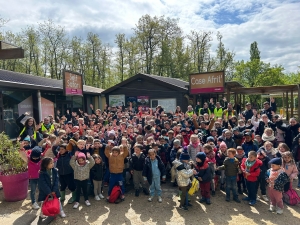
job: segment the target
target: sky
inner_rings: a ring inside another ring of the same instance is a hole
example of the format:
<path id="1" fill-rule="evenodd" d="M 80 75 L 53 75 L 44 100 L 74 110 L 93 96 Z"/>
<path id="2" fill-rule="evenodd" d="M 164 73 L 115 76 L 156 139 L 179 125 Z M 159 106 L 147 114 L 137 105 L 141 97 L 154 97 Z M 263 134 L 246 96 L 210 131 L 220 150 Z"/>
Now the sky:
<path id="1" fill-rule="evenodd" d="M 76 35 L 84 38 L 91 31 L 98 34 L 104 43 L 109 43 L 113 46 L 116 33 L 124 33 L 128 36 L 133 35 L 133 30 L 139 19 L 146 14 L 153 16 L 164 16 L 179 19 L 179 24 L 186 36 L 191 30 L 202 31 L 212 31 L 214 35 L 213 49 L 216 45 L 216 34 L 220 30 L 226 48 L 235 52 L 235 60 L 249 60 L 250 43 L 256 41 L 261 54 L 261 59 L 265 62 L 284 66 L 286 72 L 295 72 L 299 70 L 300 62 L 300 0 L 122 0 L 42 0 L 14 0 L 0 6 L 0 18 L 9 19 L 9 21 L 4 27 L 0 28 L 2 32 L 7 30 L 18 32 L 30 25 L 36 26 L 41 22 L 51 19 L 55 24 L 63 26 L 71 36 Z"/>

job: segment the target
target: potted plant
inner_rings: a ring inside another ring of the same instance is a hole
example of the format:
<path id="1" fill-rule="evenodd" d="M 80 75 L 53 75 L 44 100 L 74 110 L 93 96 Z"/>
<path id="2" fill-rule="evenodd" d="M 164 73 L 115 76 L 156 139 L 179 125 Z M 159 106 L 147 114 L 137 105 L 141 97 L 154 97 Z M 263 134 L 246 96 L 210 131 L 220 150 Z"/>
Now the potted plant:
<path id="1" fill-rule="evenodd" d="M 28 175 L 27 166 L 21 158 L 19 154 L 19 150 L 20 146 L 18 142 L 15 145 L 10 139 L 3 131 L 0 135 L 0 180 L 2 183 L 4 194 L 4 200 L 11 202 L 23 200 L 27 197 L 28 187 Z"/>

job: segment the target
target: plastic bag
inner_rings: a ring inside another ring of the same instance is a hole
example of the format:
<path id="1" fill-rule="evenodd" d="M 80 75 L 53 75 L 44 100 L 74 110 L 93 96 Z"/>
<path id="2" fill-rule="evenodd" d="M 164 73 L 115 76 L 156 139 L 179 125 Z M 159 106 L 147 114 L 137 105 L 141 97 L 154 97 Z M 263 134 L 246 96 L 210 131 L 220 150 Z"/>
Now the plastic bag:
<path id="1" fill-rule="evenodd" d="M 199 190 L 199 181 L 195 178 L 194 177 L 190 188 L 188 192 L 189 195 L 192 195 Z"/>

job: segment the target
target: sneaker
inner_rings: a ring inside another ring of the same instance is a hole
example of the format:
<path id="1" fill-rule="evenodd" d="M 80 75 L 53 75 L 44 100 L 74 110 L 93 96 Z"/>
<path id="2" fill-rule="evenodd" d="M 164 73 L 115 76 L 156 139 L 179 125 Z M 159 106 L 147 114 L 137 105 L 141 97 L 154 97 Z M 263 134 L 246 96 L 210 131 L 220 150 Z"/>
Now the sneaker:
<path id="1" fill-rule="evenodd" d="M 32 209 L 38 210 L 40 208 L 38 204 L 35 202 L 32 204 Z"/>
<path id="2" fill-rule="evenodd" d="M 149 195 L 149 191 L 145 188 L 143 190 L 144 194 L 148 196 Z"/>
<path id="3" fill-rule="evenodd" d="M 101 200 L 100 199 L 100 198 L 97 194 L 95 197 L 96 202 L 97 201 Z"/>
<path id="4" fill-rule="evenodd" d="M 161 196 L 158 196 L 158 202 L 161 203 L 162 203 L 162 199 Z"/>
<path id="5" fill-rule="evenodd" d="M 260 197 L 261 196 L 257 195 L 256 200 L 257 201 L 259 201 Z"/>
<path id="6" fill-rule="evenodd" d="M 245 194 L 249 194 L 248 193 L 247 189 L 243 189 L 243 193 Z"/>
<path id="7" fill-rule="evenodd" d="M 85 203 L 88 207 L 89 206 L 91 205 L 88 199 L 87 201 L 86 199 Z"/>
<path id="8" fill-rule="evenodd" d="M 108 182 L 104 182 L 104 187 L 108 187 Z"/>
<path id="9" fill-rule="evenodd" d="M 125 199 L 125 195 L 121 195 L 121 200 L 124 201 Z"/>
<path id="10" fill-rule="evenodd" d="M 147 201 L 152 202 L 153 197 L 152 196 L 147 199 L 149 200 Z"/>
<path id="11" fill-rule="evenodd" d="M 249 197 L 246 197 L 241 200 L 245 201 L 250 201 Z"/>
<path id="12" fill-rule="evenodd" d="M 238 203 L 240 203 L 242 202 L 238 199 L 240 198 L 235 197 L 237 198 L 233 198 L 234 201 Z"/>
<path id="13" fill-rule="evenodd" d="M 268 197 L 266 195 L 262 195 L 262 199 L 267 202 L 269 201 Z"/>
<path id="14" fill-rule="evenodd" d="M 238 193 L 242 195 L 243 193 L 244 192 L 240 189 L 239 188 Z"/>
<path id="15" fill-rule="evenodd" d="M 209 205 L 211 204 L 210 198 L 207 198 L 206 200 L 206 204 Z"/>
<path id="16" fill-rule="evenodd" d="M 254 206 L 256 204 L 256 200 L 251 200 L 249 203 L 250 206 Z"/>
<path id="17" fill-rule="evenodd" d="M 270 206 L 269 211 L 271 212 L 275 212 L 276 210 L 275 206 L 271 205 Z"/>
<path id="18" fill-rule="evenodd" d="M 43 220 L 44 219 L 48 217 L 46 216 L 45 216 L 41 211 L 40 216 Z"/>
<path id="19" fill-rule="evenodd" d="M 77 209 L 79 206 L 79 202 L 75 202 L 74 206 L 73 204 L 73 209 Z"/>
<path id="20" fill-rule="evenodd" d="M 226 196 L 225 200 L 228 202 L 230 202 L 230 196 Z"/>
<path id="21" fill-rule="evenodd" d="M 137 190 L 139 189 L 135 190 L 135 196 L 138 197 L 139 195 L 139 190 Z"/>
<path id="22" fill-rule="evenodd" d="M 60 214 L 61 218 L 65 218 L 66 217 L 66 213 L 65 215 L 64 211 L 60 211 L 59 216 Z"/>
<path id="23" fill-rule="evenodd" d="M 283 214 L 283 209 L 279 208 L 278 207 L 276 213 L 279 214 Z"/>
<path id="24" fill-rule="evenodd" d="M 201 203 L 202 203 L 206 202 L 206 198 L 203 197 L 199 200 L 197 200 Z"/>
<path id="25" fill-rule="evenodd" d="M 179 206 L 179 209 L 186 211 L 188 211 L 188 208 L 185 206 Z"/>
<path id="26" fill-rule="evenodd" d="M 102 199 L 106 198 L 101 194 L 99 194 L 99 197 Z"/>
<path id="27" fill-rule="evenodd" d="M 224 184 L 221 184 L 220 190 L 225 191 L 225 189 Z"/>

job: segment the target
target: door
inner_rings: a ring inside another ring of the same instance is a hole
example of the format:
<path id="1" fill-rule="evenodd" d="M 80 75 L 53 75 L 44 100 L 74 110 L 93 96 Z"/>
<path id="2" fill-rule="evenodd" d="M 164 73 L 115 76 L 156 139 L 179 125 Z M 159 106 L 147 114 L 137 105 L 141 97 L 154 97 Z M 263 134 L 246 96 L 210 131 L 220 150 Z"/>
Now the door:
<path id="1" fill-rule="evenodd" d="M 56 104 L 56 109 L 55 113 L 57 116 L 57 110 L 61 111 L 60 112 L 61 117 L 62 115 L 66 115 L 67 114 L 67 110 L 69 110 L 69 113 L 71 113 L 73 109 L 73 105 L 72 101 L 58 101 Z"/>

